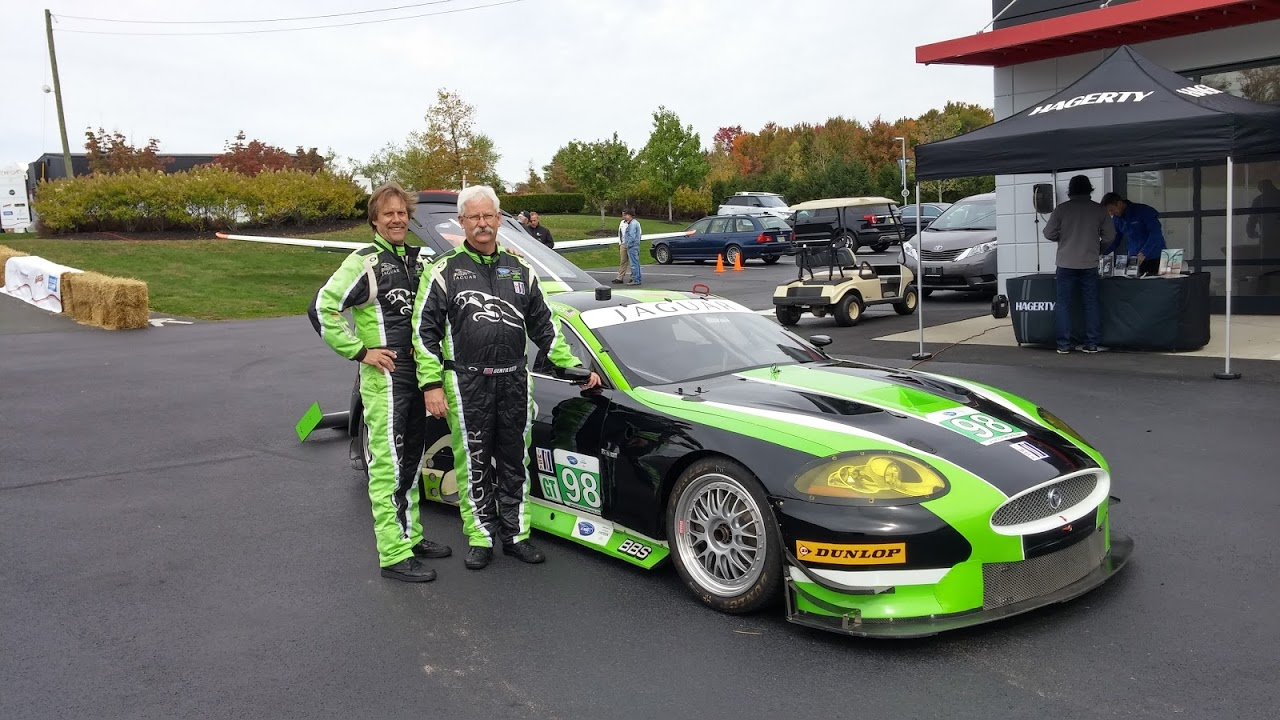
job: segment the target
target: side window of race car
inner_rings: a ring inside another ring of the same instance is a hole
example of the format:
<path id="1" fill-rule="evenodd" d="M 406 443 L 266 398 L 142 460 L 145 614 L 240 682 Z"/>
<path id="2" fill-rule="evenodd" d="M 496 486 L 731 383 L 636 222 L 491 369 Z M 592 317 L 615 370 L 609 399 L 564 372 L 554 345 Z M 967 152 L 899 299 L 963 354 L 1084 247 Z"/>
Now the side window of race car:
<path id="1" fill-rule="evenodd" d="M 571 351 L 584 365 L 599 372 L 594 361 L 594 357 L 577 333 L 566 325 L 562 323 L 561 331 Z M 529 342 L 527 346 L 527 354 L 529 366 L 533 373 L 549 376 L 554 376 L 555 368 L 545 353 L 533 343 Z"/>

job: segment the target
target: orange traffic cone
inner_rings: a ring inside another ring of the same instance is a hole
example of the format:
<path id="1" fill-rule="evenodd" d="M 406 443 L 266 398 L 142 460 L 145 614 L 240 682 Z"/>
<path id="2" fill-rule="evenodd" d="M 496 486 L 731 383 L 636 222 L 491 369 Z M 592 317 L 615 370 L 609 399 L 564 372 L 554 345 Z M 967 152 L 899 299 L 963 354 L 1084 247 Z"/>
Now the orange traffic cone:
<path id="1" fill-rule="evenodd" d="M 742 271 L 743 269 L 741 262 L 741 254 L 740 252 L 734 255 L 733 271 Z"/>
<path id="2" fill-rule="evenodd" d="M 724 263 L 722 254 L 718 254 L 717 257 L 715 271 L 717 273 L 721 273 L 725 272 Z"/>

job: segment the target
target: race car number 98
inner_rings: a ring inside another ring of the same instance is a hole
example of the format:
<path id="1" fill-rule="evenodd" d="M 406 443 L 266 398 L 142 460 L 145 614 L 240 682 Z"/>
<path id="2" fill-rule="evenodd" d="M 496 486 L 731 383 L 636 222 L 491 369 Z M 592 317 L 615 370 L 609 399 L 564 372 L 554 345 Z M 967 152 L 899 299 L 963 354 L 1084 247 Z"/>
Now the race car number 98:
<path id="1" fill-rule="evenodd" d="M 965 436 L 984 445 L 990 445 L 999 442 L 1025 436 L 1026 432 L 1014 426 L 979 412 L 973 408 L 957 408 L 931 413 L 925 417 L 929 421 Z"/>

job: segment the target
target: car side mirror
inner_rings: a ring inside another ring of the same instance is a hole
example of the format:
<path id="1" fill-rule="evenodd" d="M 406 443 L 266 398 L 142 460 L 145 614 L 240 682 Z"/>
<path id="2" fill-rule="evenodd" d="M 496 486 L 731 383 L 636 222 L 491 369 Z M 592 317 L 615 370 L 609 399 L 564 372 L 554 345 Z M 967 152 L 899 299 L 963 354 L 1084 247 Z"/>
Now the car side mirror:
<path id="1" fill-rule="evenodd" d="M 591 371 L 587 368 L 583 367 L 575 367 L 573 368 L 557 368 L 555 373 L 558 378 L 564 380 L 577 384 L 585 383 L 589 379 Z"/>
<path id="2" fill-rule="evenodd" d="M 810 335 L 808 339 L 810 343 L 815 346 L 821 348 L 829 345 L 834 341 L 829 335 L 821 334 Z"/>

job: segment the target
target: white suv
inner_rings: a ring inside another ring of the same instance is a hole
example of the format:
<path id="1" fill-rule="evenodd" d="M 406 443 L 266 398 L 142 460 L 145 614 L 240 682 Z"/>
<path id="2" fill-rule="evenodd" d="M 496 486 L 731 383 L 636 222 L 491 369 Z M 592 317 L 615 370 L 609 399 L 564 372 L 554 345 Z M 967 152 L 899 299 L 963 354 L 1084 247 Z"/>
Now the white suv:
<path id="1" fill-rule="evenodd" d="M 764 192 L 739 192 L 734 195 L 724 199 L 718 210 L 717 215 L 741 214 L 756 215 L 766 214 L 790 220 L 794 213 L 789 208 L 784 198 L 780 194 Z"/>

